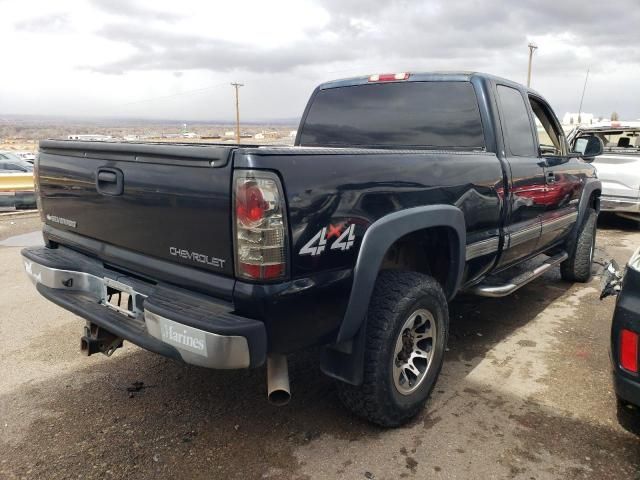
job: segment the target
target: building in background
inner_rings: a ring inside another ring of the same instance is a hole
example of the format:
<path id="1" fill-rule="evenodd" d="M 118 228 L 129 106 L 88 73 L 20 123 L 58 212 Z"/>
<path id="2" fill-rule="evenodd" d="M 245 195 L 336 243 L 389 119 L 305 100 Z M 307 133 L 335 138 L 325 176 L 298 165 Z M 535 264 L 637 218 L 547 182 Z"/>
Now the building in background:
<path id="1" fill-rule="evenodd" d="M 253 138 L 258 139 L 256 140 L 271 139 L 276 139 L 280 137 L 281 136 L 279 132 L 275 131 L 265 131 L 263 130 L 262 132 L 255 134 Z"/>
<path id="2" fill-rule="evenodd" d="M 93 141 L 109 141 L 115 139 L 111 135 L 89 134 L 72 134 L 67 137 L 70 140 Z"/>
<path id="3" fill-rule="evenodd" d="M 562 120 L 562 125 L 592 124 L 596 119 L 593 113 L 576 113 L 566 112 Z"/>

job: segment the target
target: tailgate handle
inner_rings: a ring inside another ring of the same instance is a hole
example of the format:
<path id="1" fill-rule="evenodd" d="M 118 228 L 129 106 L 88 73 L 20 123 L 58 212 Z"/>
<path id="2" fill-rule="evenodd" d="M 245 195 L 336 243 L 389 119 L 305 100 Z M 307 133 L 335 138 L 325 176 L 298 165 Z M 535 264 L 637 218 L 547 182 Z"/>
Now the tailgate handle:
<path id="1" fill-rule="evenodd" d="M 96 188 L 99 193 L 106 195 L 114 196 L 121 195 L 124 189 L 124 184 L 123 173 L 120 169 L 102 167 L 97 170 L 96 177 Z"/>
<path id="2" fill-rule="evenodd" d="M 99 171 L 98 176 L 98 182 L 116 183 L 117 181 L 117 177 L 116 173 L 109 171 Z"/>

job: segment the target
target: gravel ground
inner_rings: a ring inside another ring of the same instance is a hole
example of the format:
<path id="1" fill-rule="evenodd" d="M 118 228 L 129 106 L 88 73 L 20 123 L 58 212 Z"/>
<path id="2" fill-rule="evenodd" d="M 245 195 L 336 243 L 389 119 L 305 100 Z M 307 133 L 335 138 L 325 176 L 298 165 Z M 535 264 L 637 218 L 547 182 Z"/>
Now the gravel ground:
<path id="1" fill-rule="evenodd" d="M 294 356 L 290 365 L 293 398 L 288 407 L 276 408 L 266 403 L 265 370 L 218 372 L 179 364 L 128 344 L 109 358 L 99 355 L 83 358 L 78 350 L 83 321 L 40 298 L 22 271 L 17 243 L 37 242 L 37 235 L 9 238 L 37 230 L 40 218 L 0 218 L 0 392 L 0 478 L 139 478 L 276 479 L 515 478 L 519 479 L 640 478 L 640 441 L 618 425 L 609 371 L 608 342 L 614 299 L 598 300 L 598 278 L 586 285 L 563 283 L 555 270 L 505 299 L 459 298 L 451 307 L 451 334 L 447 359 L 439 382 L 424 412 L 407 427 L 384 431 L 354 418 L 340 406 L 332 382 L 319 372 L 317 351 Z M 597 261 L 614 258 L 623 265 L 640 242 L 640 233 L 632 224 L 609 220 L 599 224 Z"/>

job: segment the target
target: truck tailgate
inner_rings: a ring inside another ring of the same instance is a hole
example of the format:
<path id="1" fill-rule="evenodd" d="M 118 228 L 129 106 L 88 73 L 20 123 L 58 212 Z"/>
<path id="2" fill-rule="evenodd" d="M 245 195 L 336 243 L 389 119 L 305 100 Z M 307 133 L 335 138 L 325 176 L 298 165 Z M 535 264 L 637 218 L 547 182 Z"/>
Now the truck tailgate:
<path id="1" fill-rule="evenodd" d="M 47 225 L 123 249 L 177 264 L 227 276 L 233 276 L 230 192 L 232 146 L 195 144 L 190 145 L 61 141 L 41 141 L 37 171 L 43 216 Z"/>

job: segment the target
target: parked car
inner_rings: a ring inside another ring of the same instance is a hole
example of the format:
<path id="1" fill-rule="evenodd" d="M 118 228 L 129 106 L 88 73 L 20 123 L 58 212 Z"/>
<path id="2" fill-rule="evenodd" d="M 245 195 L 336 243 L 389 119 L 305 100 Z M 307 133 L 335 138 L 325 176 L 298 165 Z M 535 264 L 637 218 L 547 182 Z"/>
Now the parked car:
<path id="1" fill-rule="evenodd" d="M 11 209 L 16 208 L 20 209 L 35 208 L 36 202 L 33 172 L 33 165 L 21 159 L 10 152 L 0 152 L 0 208 L 5 209 Z"/>
<path id="2" fill-rule="evenodd" d="M 604 147 L 604 153 L 595 160 L 594 165 L 598 171 L 598 176 L 602 183 L 601 210 L 607 212 L 612 212 L 620 216 L 640 222 L 640 122 L 610 122 L 606 125 L 586 126 L 579 126 L 569 134 L 570 142 L 574 144 L 577 139 L 589 135 L 595 135 L 603 141 Z"/>
<path id="3" fill-rule="evenodd" d="M 30 163 L 17 157 L 13 158 L 6 154 L 7 153 L 0 152 L 0 174 L 12 172 L 28 173 L 33 172 L 33 165 Z"/>
<path id="4" fill-rule="evenodd" d="M 603 291 L 601 298 L 610 295 L 618 295 L 614 312 L 611 329 L 611 354 L 614 388 L 618 401 L 619 417 L 623 425 L 636 433 L 640 433 L 640 249 L 638 249 L 628 263 L 625 271 L 621 272 L 615 263 L 609 264 L 603 276 Z"/>
<path id="5" fill-rule="evenodd" d="M 22 250 L 26 272 L 44 297 L 88 321 L 81 342 L 83 352 L 112 354 L 125 339 L 151 351 L 196 365 L 221 369 L 257 367 L 266 363 L 269 398 L 279 405 L 290 399 L 286 354 L 322 345 L 321 370 L 336 380 L 341 401 L 356 414 L 382 426 L 399 426 L 422 410 L 442 367 L 449 326 L 448 302 L 461 292 L 490 297 L 506 296 L 558 264 L 563 280 L 584 282 L 590 279 L 601 185 L 589 161 L 602 152 L 602 143 L 595 135 L 576 145 L 581 150 L 571 153 L 557 117 L 543 96 L 511 81 L 479 73 L 397 73 L 332 81 L 317 87 L 307 105 L 293 147 L 265 147 L 222 144 L 194 145 L 42 140 L 39 151 L 37 180 L 46 246 Z M 536 119 L 544 126 L 550 145 L 543 146 L 536 131 Z M 523 271 L 521 265 L 531 259 L 532 268 Z"/>
<path id="6" fill-rule="evenodd" d="M 18 151 L 14 153 L 18 156 L 18 157 L 27 162 L 33 164 L 35 160 L 36 156 L 36 154 L 32 152 L 24 151 Z"/>

